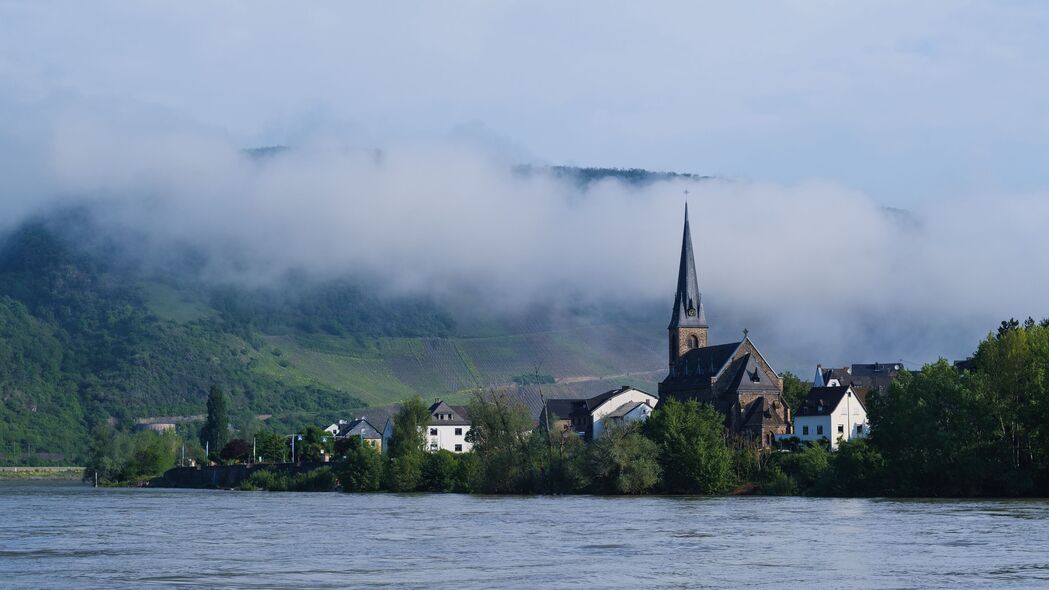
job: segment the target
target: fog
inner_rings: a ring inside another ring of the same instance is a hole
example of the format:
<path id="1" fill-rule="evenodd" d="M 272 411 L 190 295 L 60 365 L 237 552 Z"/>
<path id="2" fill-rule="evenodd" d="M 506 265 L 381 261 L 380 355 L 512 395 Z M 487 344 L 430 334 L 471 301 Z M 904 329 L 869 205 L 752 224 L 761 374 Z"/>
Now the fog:
<path id="1" fill-rule="evenodd" d="M 61 206 L 87 205 L 107 234 L 133 230 L 148 236 L 141 254 L 162 266 L 173 247 L 190 245 L 207 253 L 206 280 L 266 286 L 295 270 L 320 279 L 361 274 L 379 278 L 383 292 L 435 295 L 453 299 L 465 289 L 479 294 L 491 306 L 510 310 L 535 302 L 567 302 L 579 306 L 664 304 L 670 314 L 686 190 L 701 286 L 715 341 L 733 339 L 746 327 L 759 346 L 786 368 L 880 360 L 914 362 L 964 357 L 1001 319 L 1049 316 L 1049 273 L 1045 272 L 1049 194 L 975 194 L 922 202 L 910 211 L 889 211 L 863 193 L 819 178 L 790 185 L 729 178 L 656 182 L 638 187 L 609 179 L 584 186 L 543 173 L 515 174 L 516 157 L 489 142 L 453 135 L 372 145 L 320 134 L 273 155 L 254 157 L 225 135 L 151 113 L 35 104 L 0 126 L 4 184 L 0 191 L 2 230 Z M 662 338 L 663 320 L 653 325 L 653 338 Z"/>

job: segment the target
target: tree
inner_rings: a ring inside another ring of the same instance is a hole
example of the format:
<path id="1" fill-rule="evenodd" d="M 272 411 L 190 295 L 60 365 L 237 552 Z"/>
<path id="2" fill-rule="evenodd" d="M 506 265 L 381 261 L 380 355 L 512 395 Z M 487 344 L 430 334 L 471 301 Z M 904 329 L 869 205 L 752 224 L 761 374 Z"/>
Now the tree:
<path id="1" fill-rule="evenodd" d="M 266 431 L 257 433 L 255 443 L 257 454 L 262 462 L 284 462 L 288 461 L 290 453 L 290 441 L 284 436 L 274 433 Z"/>
<path id="2" fill-rule="evenodd" d="M 715 494 L 725 492 L 732 483 L 732 462 L 731 451 L 725 441 L 724 417 L 711 406 L 692 400 L 686 402 L 670 399 L 663 403 L 645 422 L 644 432 L 658 447 L 659 462 L 663 469 L 665 490 L 672 493 L 690 493 Z"/>
<path id="3" fill-rule="evenodd" d="M 800 405 L 802 401 L 808 394 L 812 386 L 812 382 L 804 381 L 797 376 L 787 370 L 782 374 L 783 386 L 783 399 L 791 409 L 796 410 Z"/>
<path id="4" fill-rule="evenodd" d="M 866 439 L 852 439 L 841 444 L 836 452 L 830 458 L 829 468 L 815 487 L 820 494 L 838 496 L 879 496 L 883 491 L 885 463 L 880 453 Z"/>
<path id="5" fill-rule="evenodd" d="M 383 465 L 381 453 L 374 447 L 361 441 L 357 436 L 346 439 L 345 457 L 337 463 L 335 470 L 344 491 L 351 492 L 364 492 L 375 491 L 381 488 L 383 473 Z"/>
<path id="6" fill-rule="evenodd" d="M 527 493 L 544 489 L 543 482 L 549 475 L 548 459 L 550 455 L 546 435 L 541 432 L 533 436 L 533 422 L 531 413 L 521 401 L 502 392 L 477 390 L 470 403 L 471 428 L 466 437 L 478 459 L 479 467 L 476 489 L 490 493 Z"/>
<path id="7" fill-rule="evenodd" d="M 214 385 L 210 387 L 207 403 L 207 415 L 204 426 L 201 431 L 200 436 L 201 444 L 209 448 L 210 452 L 218 452 L 225 446 L 229 439 L 229 423 L 226 398 L 219 386 Z"/>
<path id="8" fill-rule="evenodd" d="M 661 473 L 661 468 L 657 461 L 658 448 L 656 444 L 641 434 L 637 425 L 622 426 L 609 425 L 600 438 L 590 443 L 587 448 L 587 464 L 594 491 L 606 493 L 625 494 L 641 494 L 651 489 L 658 483 Z"/>
<path id="9" fill-rule="evenodd" d="M 316 426 L 310 425 L 304 430 L 301 440 L 297 440 L 296 445 L 296 457 L 298 461 L 315 462 L 323 461 L 327 457 L 331 457 L 334 445 L 334 438 L 331 434 Z"/>
<path id="10" fill-rule="evenodd" d="M 428 424 L 430 416 L 427 406 L 417 396 L 403 403 L 393 420 L 393 432 L 388 444 L 388 462 L 385 475 L 388 489 L 395 491 L 413 491 L 418 488 L 422 475 L 425 438 L 424 429 Z"/>
<path id="11" fill-rule="evenodd" d="M 459 486 L 457 479 L 459 468 L 459 458 L 456 454 L 444 449 L 426 454 L 423 463 L 420 484 L 421 489 L 430 492 L 449 492 L 456 491 Z"/>
<path id="12" fill-rule="evenodd" d="M 251 444 L 247 441 L 241 438 L 237 438 L 229 441 L 220 451 L 220 457 L 226 461 L 234 461 L 239 462 L 247 459 L 251 452 Z"/>

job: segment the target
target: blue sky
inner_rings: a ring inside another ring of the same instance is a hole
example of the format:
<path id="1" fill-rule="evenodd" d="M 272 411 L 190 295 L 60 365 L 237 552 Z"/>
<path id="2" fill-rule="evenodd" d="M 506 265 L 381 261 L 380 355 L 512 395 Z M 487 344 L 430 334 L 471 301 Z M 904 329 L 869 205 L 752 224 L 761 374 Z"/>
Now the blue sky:
<path id="1" fill-rule="evenodd" d="M 1049 35 L 1049 2 L 846 2 L 807 0 L 792 2 L 465 2 L 455 3 L 89 2 L 3 2 L 0 6 L 0 93 L 16 103 L 87 99 L 99 104 L 131 104 L 225 134 L 245 145 L 288 143 L 319 132 L 364 145 L 393 140 L 462 134 L 523 159 L 539 162 L 678 170 L 784 183 L 823 178 L 863 192 L 882 203 L 904 206 L 928 197 L 1034 191 L 1049 186 Z"/>

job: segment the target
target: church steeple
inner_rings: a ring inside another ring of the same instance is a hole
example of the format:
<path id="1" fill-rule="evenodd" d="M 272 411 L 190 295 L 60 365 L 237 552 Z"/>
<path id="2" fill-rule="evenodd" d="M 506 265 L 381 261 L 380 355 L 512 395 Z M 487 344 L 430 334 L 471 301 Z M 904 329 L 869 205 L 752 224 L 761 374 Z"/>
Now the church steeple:
<path id="1" fill-rule="evenodd" d="M 670 324 L 667 328 L 688 327 L 707 327 L 704 309 L 699 289 L 695 267 L 688 215 L 688 209 L 686 203 L 683 235 L 674 307 Z"/>
<path id="2" fill-rule="evenodd" d="M 672 316 L 668 329 L 670 333 L 670 363 L 672 367 L 680 356 L 692 348 L 705 347 L 707 343 L 707 331 L 708 327 L 696 272 L 689 224 L 687 203 L 686 202 L 684 225 L 676 292 Z"/>

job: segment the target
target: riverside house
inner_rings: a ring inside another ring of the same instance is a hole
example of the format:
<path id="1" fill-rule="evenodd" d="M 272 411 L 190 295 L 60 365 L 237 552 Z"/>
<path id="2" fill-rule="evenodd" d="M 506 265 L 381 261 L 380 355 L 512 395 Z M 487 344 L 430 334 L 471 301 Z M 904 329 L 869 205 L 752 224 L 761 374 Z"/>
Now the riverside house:
<path id="1" fill-rule="evenodd" d="M 623 386 L 618 389 L 605 392 L 589 398 L 577 399 L 547 399 L 546 407 L 540 414 L 540 424 L 549 420 L 550 429 L 555 432 L 566 430 L 574 431 L 585 440 L 599 439 L 608 425 L 615 423 L 622 424 L 646 420 L 658 402 L 657 396 L 629 386 Z"/>
<path id="2" fill-rule="evenodd" d="M 840 441 L 847 441 L 853 438 L 864 438 L 868 435 L 869 426 L 865 407 L 859 396 L 855 394 L 851 386 L 843 385 L 837 385 L 826 387 L 813 387 L 794 413 L 794 436 L 800 440 L 810 442 L 824 440 L 829 441 L 831 450 L 837 450 Z"/>

